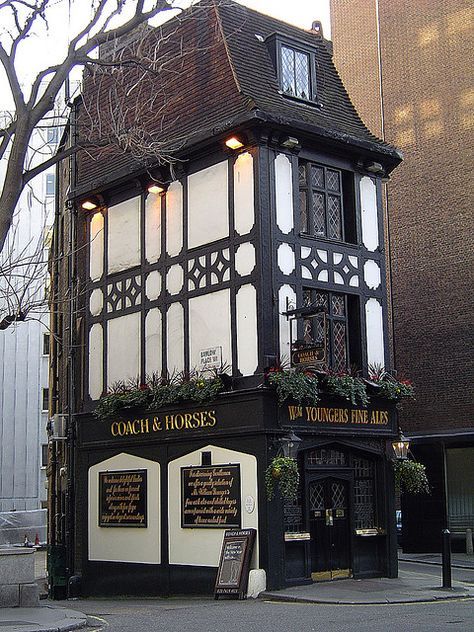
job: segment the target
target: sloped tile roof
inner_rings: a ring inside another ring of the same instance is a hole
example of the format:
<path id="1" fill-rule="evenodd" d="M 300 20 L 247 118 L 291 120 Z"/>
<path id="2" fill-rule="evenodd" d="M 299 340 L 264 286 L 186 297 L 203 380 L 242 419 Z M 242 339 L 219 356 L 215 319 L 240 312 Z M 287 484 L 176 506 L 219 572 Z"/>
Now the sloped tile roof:
<path id="1" fill-rule="evenodd" d="M 222 134 L 225 130 L 254 119 L 290 127 L 303 128 L 309 133 L 356 145 L 385 156 L 393 163 L 400 161 L 397 150 L 379 140 L 365 127 L 352 104 L 321 37 L 247 8 L 230 0 L 205 1 L 156 29 L 144 28 L 138 34 L 134 43 L 139 46 L 158 47 L 163 58 L 168 60 L 161 71 L 140 86 L 140 102 L 129 110 L 130 122 L 144 125 L 150 134 L 169 141 L 185 152 L 198 141 Z M 295 101 L 281 94 L 276 74 L 265 39 L 274 33 L 297 39 L 314 48 L 317 62 L 317 81 L 318 99 L 322 107 Z M 79 153 L 76 192 L 100 187 L 127 173 L 138 173 L 144 164 L 115 146 Z M 84 83 L 84 100 L 95 90 L 107 91 L 113 83 L 112 74 L 101 79 L 100 86 L 86 76 Z M 149 101 L 149 111 L 143 109 Z M 154 107 L 161 112 L 156 116 Z M 166 108 L 158 107 L 165 102 Z M 101 102 L 100 93 L 97 102 Z"/>

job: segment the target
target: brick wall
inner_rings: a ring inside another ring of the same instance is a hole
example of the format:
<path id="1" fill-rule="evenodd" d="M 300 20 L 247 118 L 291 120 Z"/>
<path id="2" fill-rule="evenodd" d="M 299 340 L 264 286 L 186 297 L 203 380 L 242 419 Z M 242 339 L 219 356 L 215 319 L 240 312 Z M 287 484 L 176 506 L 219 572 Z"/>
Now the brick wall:
<path id="1" fill-rule="evenodd" d="M 397 367 L 413 378 L 417 387 L 417 402 L 407 405 L 401 421 L 405 429 L 413 431 L 445 430 L 472 427 L 474 406 L 473 313 L 474 226 L 472 207 L 473 129 L 474 92 L 472 88 L 473 10 L 468 2 L 461 0 L 378 0 L 380 30 L 385 139 L 402 149 L 406 159 L 394 172 L 388 190 L 393 278 L 392 283 L 395 332 L 395 354 Z M 368 70 L 366 87 L 359 77 L 366 72 L 361 63 L 376 56 L 377 38 L 365 35 L 376 16 L 375 2 L 337 0 L 332 3 L 333 34 L 336 65 L 363 119 L 368 123 L 376 121 L 373 72 Z"/>

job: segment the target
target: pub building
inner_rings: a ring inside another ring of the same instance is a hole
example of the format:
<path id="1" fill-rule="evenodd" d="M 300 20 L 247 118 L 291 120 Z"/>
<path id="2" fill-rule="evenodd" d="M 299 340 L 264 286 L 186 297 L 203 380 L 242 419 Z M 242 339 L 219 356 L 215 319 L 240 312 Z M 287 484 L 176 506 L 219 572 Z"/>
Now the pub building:
<path id="1" fill-rule="evenodd" d="M 213 589 L 225 530 L 253 529 L 257 532 L 250 562 L 250 581 L 270 589 L 322 580 L 397 575 L 392 440 L 399 434 L 395 406 L 373 392 L 366 407 L 322 391 L 316 407 L 287 399 L 281 405 L 267 377 L 283 358 L 295 365 L 342 374 L 355 364 L 365 378 L 370 364 L 390 368 L 382 182 L 402 159 L 397 150 L 372 136 L 356 113 L 332 62 L 330 42 L 324 39 L 318 22 L 307 32 L 229 1 L 191 9 L 199 19 L 184 19 L 140 34 L 152 41 L 175 29 L 165 45 L 184 40 L 190 49 L 180 62 L 179 77 L 168 81 L 170 114 L 156 122 L 164 139 L 181 139 L 173 169 L 160 165 L 152 172 L 127 155 L 88 150 L 61 167 L 54 244 L 57 253 L 70 253 L 56 263 L 55 297 L 71 296 L 53 316 L 56 343 L 53 361 L 53 422 L 64 422 L 64 440 L 51 440 L 52 470 L 50 480 L 52 596 L 79 585 L 82 595 L 211 593 Z M 103 420 L 93 414 L 100 400 L 118 380 L 136 379 L 143 384 L 150 375 L 174 375 L 213 367 L 225 373 L 224 389 L 209 402 L 183 401 L 160 407 L 123 410 Z M 296 454 L 301 479 L 296 500 L 268 499 L 264 479 L 269 462 L 278 454 Z M 104 85 L 85 77 L 83 99 Z M 75 104 L 76 121 L 83 115 L 80 102 Z M 152 93 L 160 78 L 148 77 Z"/>

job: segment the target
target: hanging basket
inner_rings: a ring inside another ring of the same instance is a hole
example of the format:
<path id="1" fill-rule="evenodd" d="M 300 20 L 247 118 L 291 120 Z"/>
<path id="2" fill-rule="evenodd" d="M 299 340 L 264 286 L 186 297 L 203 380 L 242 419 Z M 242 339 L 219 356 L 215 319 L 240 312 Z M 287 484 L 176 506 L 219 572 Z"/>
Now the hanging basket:
<path id="1" fill-rule="evenodd" d="M 268 500 L 272 500 L 275 493 L 275 485 L 277 485 L 280 492 L 281 497 L 289 500 L 296 499 L 299 485 L 299 475 L 297 461 L 293 458 L 280 456 L 273 459 L 269 465 L 265 473 L 265 483 Z"/>
<path id="2" fill-rule="evenodd" d="M 429 482 L 426 473 L 426 469 L 424 465 L 415 461 L 406 459 L 398 461 L 394 464 L 395 484 L 400 493 L 406 493 L 414 495 L 431 493 Z"/>

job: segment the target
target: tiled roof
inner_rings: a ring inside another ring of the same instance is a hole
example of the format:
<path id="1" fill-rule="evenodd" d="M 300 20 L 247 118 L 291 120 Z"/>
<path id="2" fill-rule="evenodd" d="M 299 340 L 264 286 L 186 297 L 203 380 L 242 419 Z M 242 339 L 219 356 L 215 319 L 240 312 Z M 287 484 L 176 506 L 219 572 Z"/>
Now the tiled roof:
<path id="1" fill-rule="evenodd" d="M 175 142 L 175 146 L 187 151 L 196 142 L 214 136 L 251 119 L 258 119 L 293 128 L 304 128 L 309 133 L 360 146 L 386 156 L 389 161 L 398 162 L 398 152 L 371 134 L 364 125 L 352 105 L 321 37 L 249 9 L 229 0 L 220 0 L 214 4 L 206 1 L 156 29 L 142 29 L 136 41 L 141 46 L 160 47 L 160 54 L 169 60 L 158 75 L 150 76 L 139 87 L 139 106 L 130 108 L 131 123 L 143 124 L 151 134 Z M 276 74 L 265 39 L 274 33 L 301 40 L 316 51 L 318 100 L 323 107 L 293 101 L 280 93 Z M 112 146 L 81 153 L 78 158 L 77 191 L 99 187 L 121 175 L 140 171 L 140 162 Z M 92 79 L 85 78 L 84 97 L 97 88 Z M 102 76 L 100 90 L 106 91 L 112 79 Z M 167 103 L 161 114 L 154 116 L 163 103 Z M 142 104 L 151 105 L 146 112 Z"/>

